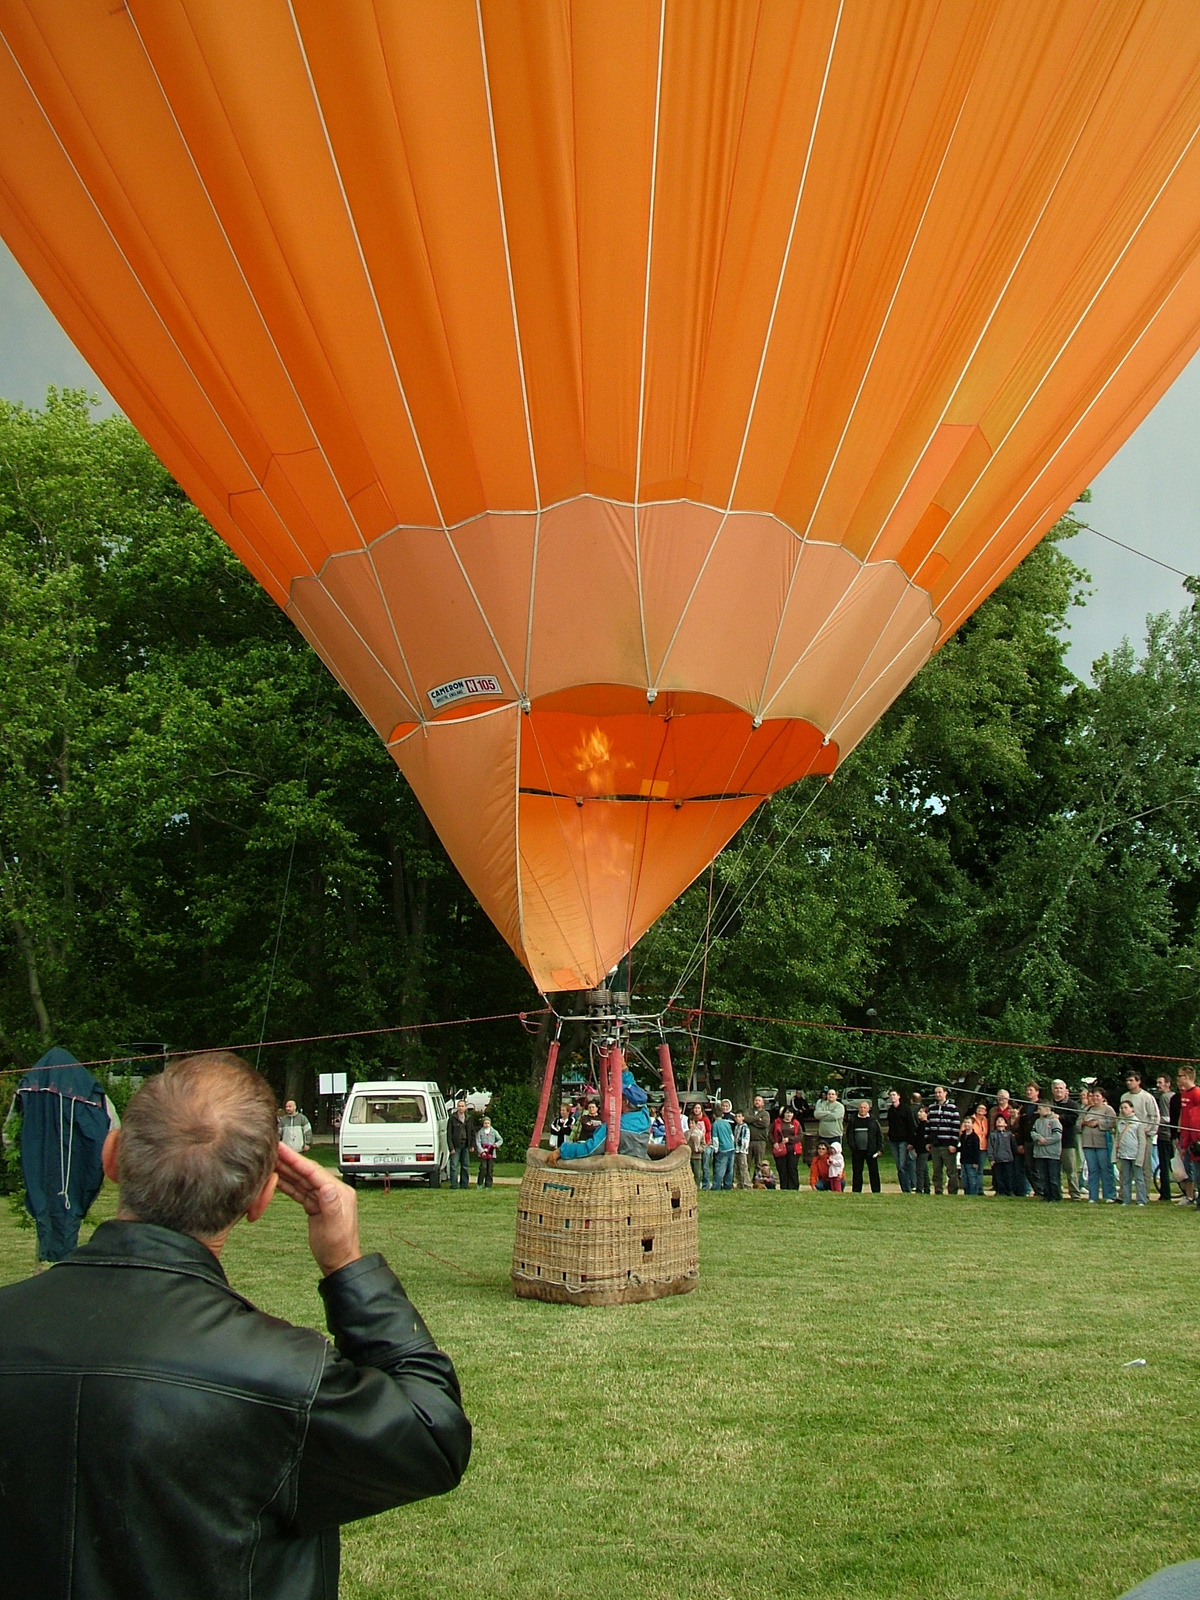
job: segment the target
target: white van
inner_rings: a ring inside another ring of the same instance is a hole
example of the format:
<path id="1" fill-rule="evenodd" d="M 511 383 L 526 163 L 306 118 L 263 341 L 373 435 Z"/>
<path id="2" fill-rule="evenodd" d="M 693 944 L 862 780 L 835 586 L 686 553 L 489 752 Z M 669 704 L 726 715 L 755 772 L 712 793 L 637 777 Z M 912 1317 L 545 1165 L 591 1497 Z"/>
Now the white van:
<path id="1" fill-rule="evenodd" d="M 448 1169 L 449 1151 L 446 1134 L 447 1109 L 436 1082 L 383 1081 L 354 1083 L 343 1105 L 338 1144 L 338 1165 L 341 1176 L 353 1187 L 364 1181 L 403 1178 L 419 1179 L 436 1188 Z"/>

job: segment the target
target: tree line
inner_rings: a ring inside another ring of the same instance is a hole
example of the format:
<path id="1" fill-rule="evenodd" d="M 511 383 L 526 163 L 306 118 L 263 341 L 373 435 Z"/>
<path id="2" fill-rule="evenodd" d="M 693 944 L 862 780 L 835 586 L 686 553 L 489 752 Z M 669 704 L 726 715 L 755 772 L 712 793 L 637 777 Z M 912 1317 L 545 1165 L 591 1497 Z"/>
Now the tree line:
<path id="1" fill-rule="evenodd" d="M 119 1057 L 139 1045 L 201 1047 L 382 1029 L 539 1007 L 530 981 L 454 870 L 401 775 L 341 689 L 121 417 L 96 418 L 82 392 L 51 392 L 40 411 L 0 401 L 0 894 L 5 934 L 0 957 L 0 1058 L 10 1073 L 58 1042 L 83 1059 Z M 1200 622 L 1194 609 L 1151 620 L 1143 654 L 1118 649 L 1083 684 L 1066 668 L 1064 628 L 1087 583 L 1067 552 L 1075 523 L 1067 517 L 927 666 L 829 783 L 810 779 L 767 804 L 632 953 L 634 1003 L 749 1016 L 816 1019 L 862 1027 L 1189 1055 L 1197 1050 L 1200 750 Z M 727 1083 L 819 1086 L 831 1071 L 1020 1082 L 1036 1059 L 1024 1052 L 860 1034 L 813 1033 L 708 1014 L 674 1041 L 682 1072 L 701 1058 Z M 538 1042 L 514 1020 L 264 1048 L 260 1062 L 280 1089 L 310 1100 L 317 1071 L 435 1076 L 447 1087 L 528 1083 Z M 1066 1077 L 1092 1071 L 1086 1057 L 1068 1057 Z"/>

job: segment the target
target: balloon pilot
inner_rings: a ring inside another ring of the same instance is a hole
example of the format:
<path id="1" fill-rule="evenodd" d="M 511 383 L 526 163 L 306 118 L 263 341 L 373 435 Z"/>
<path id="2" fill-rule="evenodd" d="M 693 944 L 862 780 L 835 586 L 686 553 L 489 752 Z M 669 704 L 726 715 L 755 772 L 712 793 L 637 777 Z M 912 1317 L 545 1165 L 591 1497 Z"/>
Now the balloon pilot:
<path id="1" fill-rule="evenodd" d="M 627 1068 L 621 1079 L 621 1109 L 618 1154 L 647 1161 L 651 1122 L 647 1110 L 648 1094 L 636 1081 Z M 587 1141 L 568 1141 L 546 1155 L 548 1164 L 583 1159 L 603 1150 L 607 1139 L 607 1125 L 602 1121 Z"/>

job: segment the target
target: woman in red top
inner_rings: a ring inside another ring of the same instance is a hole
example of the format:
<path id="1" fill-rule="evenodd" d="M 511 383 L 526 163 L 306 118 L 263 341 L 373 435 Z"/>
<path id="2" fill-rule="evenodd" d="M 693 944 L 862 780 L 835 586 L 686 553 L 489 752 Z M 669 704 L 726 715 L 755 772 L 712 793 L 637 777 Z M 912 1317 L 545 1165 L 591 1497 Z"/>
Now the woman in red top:
<path id="1" fill-rule="evenodd" d="M 802 1127 L 790 1108 L 774 1121 L 772 1136 L 772 1148 L 779 1176 L 780 1189 L 798 1190 L 800 1186 L 798 1172 L 800 1155 L 802 1151 L 803 1133 Z"/>
<path id="2" fill-rule="evenodd" d="M 809 1185 L 814 1190 L 830 1187 L 829 1164 L 829 1146 L 822 1142 L 818 1144 L 817 1151 L 809 1166 Z"/>

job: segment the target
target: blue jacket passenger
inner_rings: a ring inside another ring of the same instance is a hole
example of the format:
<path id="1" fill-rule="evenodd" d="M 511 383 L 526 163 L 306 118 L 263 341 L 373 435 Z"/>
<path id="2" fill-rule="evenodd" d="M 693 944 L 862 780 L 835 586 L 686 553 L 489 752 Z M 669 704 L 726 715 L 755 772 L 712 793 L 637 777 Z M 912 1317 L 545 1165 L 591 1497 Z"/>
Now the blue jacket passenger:
<path id="1" fill-rule="evenodd" d="M 651 1124 L 646 1107 L 648 1099 L 647 1092 L 638 1085 L 627 1069 L 622 1075 L 622 1095 L 623 1109 L 620 1121 L 620 1135 L 617 1153 L 647 1161 Z M 559 1147 L 557 1154 L 559 1160 L 582 1159 L 603 1150 L 607 1135 L 606 1125 L 602 1122 L 587 1141 L 568 1141 Z"/>

